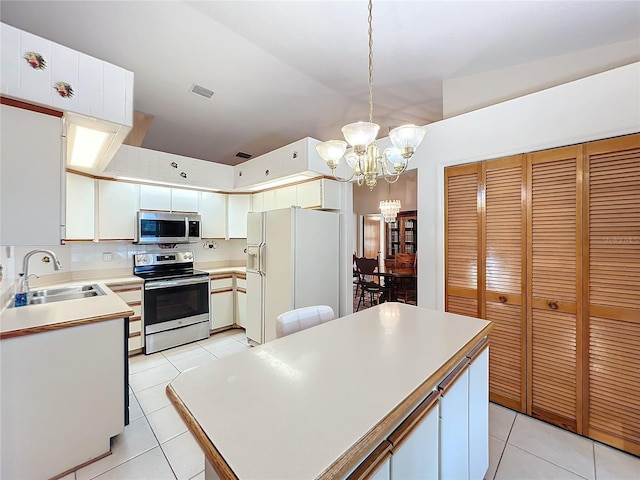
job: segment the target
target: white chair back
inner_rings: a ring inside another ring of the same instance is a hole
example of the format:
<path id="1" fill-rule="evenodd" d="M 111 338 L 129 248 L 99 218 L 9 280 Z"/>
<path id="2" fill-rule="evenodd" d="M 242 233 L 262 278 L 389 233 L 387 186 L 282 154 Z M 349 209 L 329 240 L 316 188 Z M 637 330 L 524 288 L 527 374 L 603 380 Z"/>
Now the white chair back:
<path id="1" fill-rule="evenodd" d="M 277 317 L 276 324 L 276 338 L 280 338 L 285 336 L 334 319 L 335 317 L 333 309 L 329 306 L 325 305 L 320 305 L 316 306 L 310 306 L 292 310 L 281 314 Z"/>

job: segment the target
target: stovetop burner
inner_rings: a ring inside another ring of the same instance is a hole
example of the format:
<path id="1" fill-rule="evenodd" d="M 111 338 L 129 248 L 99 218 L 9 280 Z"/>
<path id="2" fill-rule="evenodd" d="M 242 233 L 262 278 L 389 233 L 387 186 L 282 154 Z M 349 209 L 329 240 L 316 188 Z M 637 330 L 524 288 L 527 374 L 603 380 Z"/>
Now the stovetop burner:
<path id="1" fill-rule="evenodd" d="M 154 271 L 146 271 L 133 274 L 145 280 L 151 280 L 168 279 L 189 277 L 196 276 L 208 276 L 208 272 L 192 269 L 188 269 L 184 270 L 176 270 Z"/>
<path id="2" fill-rule="evenodd" d="M 147 280 L 178 278 L 209 275 L 206 272 L 194 269 L 194 259 L 193 252 L 177 252 L 150 253 L 136 254 L 134 257 L 134 275 Z"/>

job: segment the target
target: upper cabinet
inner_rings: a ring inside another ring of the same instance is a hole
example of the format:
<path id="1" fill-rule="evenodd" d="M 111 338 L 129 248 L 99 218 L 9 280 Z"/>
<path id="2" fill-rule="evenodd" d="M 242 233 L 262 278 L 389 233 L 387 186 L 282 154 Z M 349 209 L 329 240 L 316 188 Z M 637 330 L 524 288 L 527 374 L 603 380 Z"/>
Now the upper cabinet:
<path id="1" fill-rule="evenodd" d="M 226 238 L 227 214 L 227 207 L 226 203 L 227 195 L 213 192 L 201 192 L 200 213 L 202 220 L 202 230 L 201 234 L 203 238 Z"/>
<path id="2" fill-rule="evenodd" d="M 151 185 L 140 185 L 140 209 L 145 210 L 153 210 L 183 212 L 198 212 L 199 208 L 199 192 L 195 190 L 182 189 Z"/>
<path id="3" fill-rule="evenodd" d="M 139 207 L 140 186 L 132 183 L 104 180 L 98 180 L 98 240 L 125 240 L 132 241 L 135 237 L 135 229 L 136 213 Z"/>
<path id="4" fill-rule="evenodd" d="M 1 137 L 0 154 L 2 158 L 0 180 L 0 202 L 1 208 L 0 245 L 59 245 L 62 235 L 64 204 L 63 196 L 64 188 L 64 175 L 62 155 L 62 121 L 60 117 L 3 105 L 0 105 L 2 121 L 0 127 Z"/>
<path id="5" fill-rule="evenodd" d="M 91 177 L 71 173 L 67 173 L 66 178 L 66 223 L 65 240 L 93 240 L 95 236 L 95 180 Z"/>
<path id="6" fill-rule="evenodd" d="M 252 195 L 252 211 L 267 211 L 276 209 L 287 208 L 294 205 L 306 208 L 333 210 L 341 210 L 341 193 L 340 182 L 326 179 L 317 179 L 298 184 L 256 193 Z"/>
<path id="7" fill-rule="evenodd" d="M 251 201 L 251 195 L 246 194 L 230 194 L 227 199 L 228 205 L 228 238 L 247 238 L 247 213 L 249 212 Z"/>
<path id="8" fill-rule="evenodd" d="M 140 209 L 145 210 L 150 210 L 171 211 L 171 189 L 167 187 L 148 185 L 140 185 Z"/>
<path id="9" fill-rule="evenodd" d="M 72 112 L 130 127 L 132 123 L 133 107 L 133 73 L 124 69 L 2 23 L 1 28 L 1 61 L 2 75 L 0 79 L 0 91 L 3 95 L 65 111 Z"/>

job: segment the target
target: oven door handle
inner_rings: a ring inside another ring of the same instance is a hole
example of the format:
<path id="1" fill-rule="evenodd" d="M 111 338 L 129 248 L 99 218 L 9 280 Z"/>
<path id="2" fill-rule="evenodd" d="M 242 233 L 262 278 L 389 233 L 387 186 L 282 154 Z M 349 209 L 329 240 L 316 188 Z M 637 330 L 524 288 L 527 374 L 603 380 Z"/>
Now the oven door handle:
<path id="1" fill-rule="evenodd" d="M 207 277 L 200 276 L 196 278 L 179 279 L 171 280 L 149 281 L 145 282 L 145 290 L 149 290 L 169 287 L 185 285 L 189 285 L 201 283 L 208 283 L 209 279 Z"/>

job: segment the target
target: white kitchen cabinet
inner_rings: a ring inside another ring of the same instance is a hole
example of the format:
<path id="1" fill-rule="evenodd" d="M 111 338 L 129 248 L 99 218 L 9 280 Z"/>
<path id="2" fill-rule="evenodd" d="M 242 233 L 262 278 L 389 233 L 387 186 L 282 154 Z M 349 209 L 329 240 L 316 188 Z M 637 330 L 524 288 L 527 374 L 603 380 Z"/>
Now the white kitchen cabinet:
<path id="1" fill-rule="evenodd" d="M 251 211 L 254 212 L 260 212 L 264 211 L 264 193 L 262 192 L 258 192 L 251 195 L 252 198 L 251 203 Z"/>
<path id="2" fill-rule="evenodd" d="M 246 328 L 246 274 L 238 274 L 235 276 L 236 288 L 236 314 L 235 323 L 241 327 Z"/>
<path id="3" fill-rule="evenodd" d="M 200 207 L 199 212 L 201 216 L 202 224 L 202 238 L 226 238 L 227 211 L 226 202 L 227 195 L 213 192 L 201 192 Z"/>
<path id="4" fill-rule="evenodd" d="M 92 241 L 95 237 L 95 180 L 91 177 L 71 173 L 67 173 L 66 178 L 66 219 L 65 240 L 81 240 Z"/>
<path id="5" fill-rule="evenodd" d="M 2 398 L 0 415 L 2 419 L 0 477 L 4 479 L 22 478 L 37 479 L 54 478 L 110 451 L 110 439 L 124 432 L 126 387 L 125 374 L 124 318 L 108 320 L 2 339 L 0 364 L 2 381 Z M 37 452 L 37 460 L 28 452 Z"/>
<path id="6" fill-rule="evenodd" d="M 195 190 L 191 190 L 175 188 L 171 188 L 171 210 L 177 212 L 192 212 L 194 213 L 199 211 L 199 192 Z"/>
<path id="7" fill-rule="evenodd" d="M 64 204 L 63 196 L 65 181 L 63 162 L 62 122 L 60 117 L 35 112 L 1 104 L 0 147 L 1 167 L 0 178 L 0 245 L 36 245 L 40 246 L 59 245 L 62 237 L 61 229 Z"/>
<path id="8" fill-rule="evenodd" d="M 292 206 L 297 205 L 297 186 L 295 185 L 275 189 L 275 209 L 288 208 Z"/>
<path id="9" fill-rule="evenodd" d="M 439 476 L 439 411 L 438 392 L 433 392 L 398 428 L 388 439 L 392 445 L 392 453 L 390 469 L 392 479 L 430 479 L 437 480 Z"/>
<path id="10" fill-rule="evenodd" d="M 230 194 L 227 199 L 228 211 L 228 215 L 227 219 L 228 223 L 228 228 L 227 232 L 228 238 L 247 238 L 247 214 L 250 208 L 251 198 L 251 194 Z"/>
<path id="11" fill-rule="evenodd" d="M 439 386 L 441 390 L 440 419 L 440 478 L 445 479 L 469 479 L 469 370 L 467 364 L 463 363 L 448 376 Z"/>
<path id="12" fill-rule="evenodd" d="M 133 73 L 32 34 L 3 23 L 0 26 L 2 37 L 0 90 L 5 95 L 31 103 L 39 104 L 66 111 L 81 114 L 127 126 L 132 126 L 133 106 L 132 102 L 133 88 Z M 67 83 L 71 89 L 67 95 L 60 95 L 54 85 L 59 82 Z M 27 52 L 34 52 L 34 57 L 30 63 L 23 57 Z M 43 60 L 44 64 L 36 63 Z M 45 68 L 38 68 L 45 64 Z"/>
<path id="13" fill-rule="evenodd" d="M 140 209 L 145 210 L 150 210 L 171 211 L 171 188 L 167 187 L 152 185 L 140 185 Z"/>
<path id="14" fill-rule="evenodd" d="M 138 208 L 140 186 L 136 184 L 106 180 L 98 180 L 98 238 L 101 240 L 133 240 L 135 235 L 135 229 L 136 215 Z"/>
<path id="15" fill-rule="evenodd" d="M 471 358 L 471 363 L 469 369 L 469 479 L 474 480 L 482 480 L 487 471 L 489 464 L 489 448 L 488 444 L 489 436 L 489 412 L 488 369 L 489 347 L 480 351 L 475 358 Z"/>
<path id="16" fill-rule="evenodd" d="M 276 209 L 276 189 L 263 192 L 263 211 L 268 211 Z"/>
<path id="17" fill-rule="evenodd" d="M 297 185 L 297 204 L 303 208 L 312 208 L 336 210 L 341 210 L 341 191 L 340 182 L 326 179 L 319 179 L 313 181 L 302 183 Z"/>
<path id="18" fill-rule="evenodd" d="M 211 289 L 210 302 L 211 330 L 233 325 L 234 321 L 234 298 L 233 275 L 229 274 L 213 275 L 210 282 Z"/>
<path id="19" fill-rule="evenodd" d="M 118 284 L 107 284 L 107 286 L 119 296 L 134 311 L 134 315 L 129 318 L 129 326 L 128 349 L 129 355 L 135 354 L 140 352 L 144 345 L 144 334 L 142 330 L 143 320 L 143 315 L 141 302 L 142 298 L 142 283 L 120 283 Z"/>

